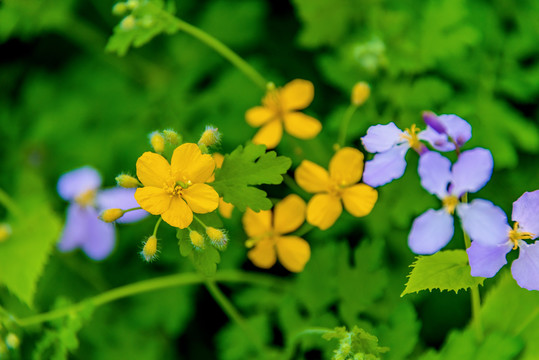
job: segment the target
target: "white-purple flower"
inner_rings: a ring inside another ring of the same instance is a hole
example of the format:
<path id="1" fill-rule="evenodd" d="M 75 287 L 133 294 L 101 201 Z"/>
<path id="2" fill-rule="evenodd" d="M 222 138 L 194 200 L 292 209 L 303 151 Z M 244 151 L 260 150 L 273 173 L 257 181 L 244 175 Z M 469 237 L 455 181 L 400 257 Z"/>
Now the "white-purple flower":
<path id="1" fill-rule="evenodd" d="M 514 223 L 513 229 L 509 226 L 506 215 L 503 210 L 488 201 L 480 199 L 475 200 L 468 204 L 463 204 L 459 209 L 463 227 L 472 240 L 472 244 L 467 250 L 472 276 L 493 277 L 507 261 L 505 256 L 513 249 L 520 248 L 518 259 L 514 260 L 511 266 L 511 272 L 520 287 L 530 290 L 539 290 L 539 241 L 529 245 L 525 240 L 533 240 L 539 236 L 539 190 L 535 191 L 524 193 L 513 205 L 512 219 Z"/>
<path id="2" fill-rule="evenodd" d="M 450 160 L 436 152 L 429 151 L 420 157 L 418 169 L 422 186 L 429 192 L 437 196 L 442 202 L 443 208 L 437 210 L 429 209 L 414 220 L 408 239 L 408 244 L 412 251 L 418 254 L 432 254 L 443 248 L 453 238 L 454 228 L 453 212 L 463 205 L 459 201 L 463 194 L 475 192 L 482 188 L 490 179 L 493 168 L 493 159 L 490 151 L 482 148 L 476 148 L 462 153 L 456 163 L 452 167 Z"/>
<path id="3" fill-rule="evenodd" d="M 70 202 L 67 211 L 66 223 L 58 246 L 60 251 L 65 252 L 80 248 L 91 258 L 95 260 L 101 260 L 107 257 L 113 250 L 115 243 L 115 230 L 113 224 L 104 222 L 98 219 L 99 212 L 109 208 L 119 208 L 126 209 L 139 207 L 134 197 L 135 189 L 114 188 L 103 190 L 99 190 L 102 181 L 99 173 L 91 167 L 87 166 L 63 174 L 59 179 L 56 190 L 63 199 Z M 117 222 L 125 223 L 137 221 L 148 215 L 144 210 L 136 210 L 125 213 Z"/>
<path id="4" fill-rule="evenodd" d="M 376 154 L 373 159 L 366 162 L 363 177 L 363 181 L 367 184 L 374 187 L 380 186 L 402 177 L 406 168 L 406 162 L 405 157 L 407 152 L 411 148 L 421 155 L 429 151 L 421 141 L 427 141 L 434 148 L 440 151 L 451 151 L 461 146 L 471 137 L 471 127 L 466 121 L 455 115 L 443 115 L 437 116 L 432 113 L 424 113 L 430 115 L 425 118 L 427 129 L 421 132 L 414 124 L 409 129 L 401 130 L 392 122 L 386 125 L 376 125 L 369 128 L 366 135 L 361 139 L 366 151 Z"/>

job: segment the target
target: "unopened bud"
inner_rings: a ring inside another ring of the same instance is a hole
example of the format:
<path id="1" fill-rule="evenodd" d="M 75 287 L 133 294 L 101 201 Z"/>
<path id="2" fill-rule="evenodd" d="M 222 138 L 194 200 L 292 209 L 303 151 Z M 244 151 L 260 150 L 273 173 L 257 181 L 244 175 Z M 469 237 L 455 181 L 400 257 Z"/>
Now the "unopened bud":
<path id="1" fill-rule="evenodd" d="M 120 25 L 122 29 L 127 31 L 131 30 L 135 27 L 136 23 L 136 20 L 134 16 L 133 15 L 129 15 L 125 17 L 124 18 L 120 23 Z"/>
<path id="2" fill-rule="evenodd" d="M 118 185 L 119 186 L 125 188 L 135 188 L 141 186 L 141 183 L 135 177 L 125 174 L 119 174 L 115 179 Z"/>
<path id="3" fill-rule="evenodd" d="M 204 238 L 199 232 L 191 229 L 189 235 L 192 245 L 199 249 L 204 249 L 205 245 L 204 242 Z"/>
<path id="4" fill-rule="evenodd" d="M 156 236 L 152 235 L 147 239 L 141 252 L 142 257 L 145 261 L 149 262 L 153 261 L 156 257 L 157 253 L 157 240 Z"/>
<path id="5" fill-rule="evenodd" d="M 150 143 L 153 148 L 155 152 L 160 154 L 164 151 L 165 145 L 165 139 L 162 134 L 158 133 L 160 132 L 155 131 L 149 135 L 150 137 Z"/>
<path id="6" fill-rule="evenodd" d="M 127 11 L 128 9 L 125 3 L 121 2 L 122 3 L 117 3 L 113 6 L 112 11 L 113 15 L 120 16 L 124 15 Z"/>
<path id="7" fill-rule="evenodd" d="M 352 104 L 356 106 L 360 106 L 364 103 L 366 102 L 370 95 L 370 86 L 365 82 L 359 82 L 354 85 L 354 86 L 352 90 L 351 100 Z"/>
<path id="8" fill-rule="evenodd" d="M 8 348 L 13 349 L 14 349 L 18 348 L 20 344 L 20 340 L 17 335 L 16 335 L 13 333 L 8 333 L 8 334 L 5 339 L 5 342 Z"/>
<path id="9" fill-rule="evenodd" d="M 5 223 L 0 223 L 0 243 L 5 241 L 11 236 L 12 232 L 11 226 L 9 224 Z"/>
<path id="10" fill-rule="evenodd" d="M 266 90 L 269 92 L 274 91 L 276 88 L 275 84 L 272 82 L 268 82 L 266 85 Z"/>
<path id="11" fill-rule="evenodd" d="M 206 230 L 206 234 L 207 234 L 210 241 L 216 248 L 220 250 L 224 250 L 226 247 L 228 242 L 228 238 L 224 231 L 220 229 L 217 229 L 213 227 L 207 227 Z"/>
<path id="12" fill-rule="evenodd" d="M 428 111 L 423 111 L 422 113 L 422 117 L 426 125 L 430 126 L 430 127 L 438 133 L 442 134 L 446 134 L 447 132 L 446 128 L 445 127 L 442 122 L 441 123 L 438 117 L 435 113 Z"/>
<path id="13" fill-rule="evenodd" d="M 219 143 L 221 139 L 221 135 L 218 130 L 218 129 L 211 126 L 206 126 L 205 130 L 202 135 L 198 142 L 199 146 L 203 145 L 207 147 L 210 147 Z"/>
<path id="14" fill-rule="evenodd" d="M 116 208 L 112 208 L 110 209 L 104 210 L 99 216 L 100 219 L 105 222 L 110 223 L 115 221 L 123 216 L 124 212 L 122 209 Z"/>
<path id="15" fill-rule="evenodd" d="M 181 138 L 176 131 L 169 129 L 167 129 L 163 131 L 163 134 L 166 141 L 172 145 L 178 145 L 181 141 L 182 140 Z"/>

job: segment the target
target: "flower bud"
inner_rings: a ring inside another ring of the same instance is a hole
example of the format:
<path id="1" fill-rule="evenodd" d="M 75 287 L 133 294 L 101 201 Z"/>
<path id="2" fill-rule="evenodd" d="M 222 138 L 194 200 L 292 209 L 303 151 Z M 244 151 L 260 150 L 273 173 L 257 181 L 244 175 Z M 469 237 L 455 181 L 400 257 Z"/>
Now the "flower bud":
<path id="1" fill-rule="evenodd" d="M 172 145 L 178 145 L 181 141 L 182 140 L 180 136 L 179 136 L 177 132 L 171 129 L 167 129 L 163 131 L 163 134 L 166 142 L 170 143 Z"/>
<path id="2" fill-rule="evenodd" d="M 360 106 L 364 103 L 366 102 L 370 95 L 370 86 L 365 82 L 359 82 L 354 85 L 354 86 L 352 90 L 351 100 L 352 104 L 356 106 Z"/>
<path id="3" fill-rule="evenodd" d="M 0 243 L 5 241 L 11 236 L 12 232 L 12 230 L 9 224 L 5 223 L 0 223 Z"/>
<path id="4" fill-rule="evenodd" d="M 228 238 L 224 231 L 220 229 L 217 229 L 213 227 L 207 227 L 206 230 L 206 234 L 207 234 L 210 241 L 216 248 L 220 250 L 224 250 L 226 247 L 228 242 Z"/>
<path id="5" fill-rule="evenodd" d="M 428 111 L 423 111 L 422 116 L 423 119 L 425 123 L 438 133 L 442 134 L 446 134 L 448 132 L 447 131 L 444 125 L 439 121 L 438 117 L 435 113 Z"/>
<path id="6" fill-rule="evenodd" d="M 125 3 L 121 2 L 119 3 L 117 3 L 113 6 L 112 11 L 113 15 L 120 16 L 124 15 L 127 11 L 128 9 Z"/>
<path id="7" fill-rule="evenodd" d="M 20 344 L 20 340 L 17 335 L 16 335 L 13 333 L 8 333 L 8 334 L 5 339 L 5 342 L 8 348 L 13 349 L 14 349 L 18 348 Z"/>
<path id="8" fill-rule="evenodd" d="M 164 151 L 165 145 L 165 138 L 158 132 L 156 131 L 150 134 L 150 143 L 153 148 L 155 152 L 160 154 Z"/>
<path id="9" fill-rule="evenodd" d="M 141 183 L 135 177 L 125 174 L 119 174 L 115 179 L 118 185 L 119 186 L 125 188 L 135 188 L 141 186 Z"/>
<path id="10" fill-rule="evenodd" d="M 147 239 L 141 252 L 142 257 L 145 261 L 149 262 L 153 261 L 156 257 L 157 253 L 157 240 L 156 236 L 152 235 Z"/>
<path id="11" fill-rule="evenodd" d="M 218 129 L 211 126 L 206 126 L 205 130 L 202 135 L 198 142 L 198 146 L 204 145 L 202 146 L 210 147 L 219 143 L 221 139 L 221 135 L 218 130 Z"/>
<path id="12" fill-rule="evenodd" d="M 99 216 L 100 219 L 105 222 L 110 223 L 115 221 L 123 216 L 124 212 L 122 209 L 116 208 L 112 208 L 110 209 L 104 210 Z"/>
<path id="13" fill-rule="evenodd" d="M 204 238 L 198 231 L 190 230 L 189 235 L 192 245 L 199 249 L 204 249 L 205 245 L 204 242 Z"/>
<path id="14" fill-rule="evenodd" d="M 136 20 L 134 16 L 133 15 L 129 15 L 125 17 L 124 18 L 120 23 L 120 25 L 122 29 L 127 31 L 131 30 L 135 27 L 136 23 Z"/>

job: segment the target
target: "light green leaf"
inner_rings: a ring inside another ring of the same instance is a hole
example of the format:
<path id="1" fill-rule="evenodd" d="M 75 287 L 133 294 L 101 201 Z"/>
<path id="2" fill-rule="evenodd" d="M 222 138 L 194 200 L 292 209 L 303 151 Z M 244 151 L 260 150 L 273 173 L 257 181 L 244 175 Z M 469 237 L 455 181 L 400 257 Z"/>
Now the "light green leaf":
<path id="1" fill-rule="evenodd" d="M 457 292 L 461 289 L 467 289 L 473 286 L 482 285 L 484 278 L 478 277 L 472 277 L 470 274 L 471 270 L 468 264 L 468 258 L 465 250 L 445 250 L 429 256 L 419 256 L 415 262 L 411 265 L 412 269 L 406 287 L 401 296 L 411 293 L 429 289 L 427 290 L 437 289 Z"/>
<path id="2" fill-rule="evenodd" d="M 390 348 L 390 351 L 384 356 L 384 360 L 393 360 L 404 359 L 411 354 L 418 341 L 421 324 L 418 319 L 414 307 L 410 302 L 402 301 L 397 304 L 392 313 L 387 324 L 382 324 L 376 333 L 379 339 L 382 339 L 384 345 Z"/>
<path id="3" fill-rule="evenodd" d="M 270 209 L 272 205 L 271 201 L 266 197 L 267 194 L 263 191 L 252 186 L 254 185 L 271 184 L 280 184 L 283 180 L 282 176 L 288 169 L 291 165 L 291 160 L 283 156 L 279 156 L 273 151 L 265 153 L 265 146 L 250 143 L 244 147 L 240 145 L 231 153 L 226 155 L 221 169 L 217 169 L 215 176 L 215 180 L 212 185 L 219 194 L 224 197 L 224 201 L 232 204 L 241 211 L 245 211 L 247 207 L 255 211 Z"/>

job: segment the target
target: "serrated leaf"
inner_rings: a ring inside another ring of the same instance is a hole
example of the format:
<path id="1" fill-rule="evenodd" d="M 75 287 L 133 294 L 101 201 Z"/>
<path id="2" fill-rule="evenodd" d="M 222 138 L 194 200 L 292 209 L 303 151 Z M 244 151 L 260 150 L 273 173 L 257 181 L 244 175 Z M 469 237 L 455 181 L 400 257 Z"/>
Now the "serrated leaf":
<path id="1" fill-rule="evenodd" d="M 216 273 L 217 265 L 220 261 L 220 256 L 219 251 L 212 246 L 208 246 L 202 250 L 193 251 L 190 256 L 192 257 L 193 263 L 197 269 L 202 274 L 207 277 L 211 277 Z"/>
<path id="2" fill-rule="evenodd" d="M 445 250 L 429 256 L 419 256 L 415 262 L 411 265 L 412 269 L 406 287 L 401 296 L 411 293 L 423 290 L 430 290 L 435 289 L 453 291 L 457 292 L 462 289 L 467 289 L 474 286 L 482 285 L 485 278 L 477 277 L 472 277 L 470 274 L 471 270 L 468 261 L 467 253 L 463 250 Z"/>
<path id="3" fill-rule="evenodd" d="M 255 211 L 271 209 L 272 205 L 271 201 L 266 197 L 267 194 L 263 191 L 254 187 L 254 185 L 271 184 L 280 184 L 283 180 L 282 174 L 286 172 L 291 165 L 291 160 L 283 156 L 279 156 L 273 151 L 265 153 L 265 146 L 250 143 L 244 147 L 240 145 L 231 153 L 226 155 L 221 169 L 217 169 L 215 176 L 215 180 L 212 185 L 225 201 L 234 205 L 241 211 L 245 211 L 247 207 Z"/>
<path id="4" fill-rule="evenodd" d="M 8 218 L 8 222 L 12 228 L 12 235 L 5 241 L 0 244 L 0 284 L 4 285 L 20 299 L 31 307 L 36 289 L 36 285 L 53 248 L 54 244 L 58 239 L 61 228 L 60 221 L 56 214 L 52 211 L 46 199 L 41 180 L 38 176 L 28 171 L 24 171 L 20 177 L 20 195 L 13 199 L 20 209 L 21 215 Z"/>
<path id="5" fill-rule="evenodd" d="M 177 237 L 179 241 L 178 243 L 181 256 L 186 257 L 190 255 L 193 250 L 193 246 L 191 243 L 189 236 L 189 230 L 187 229 L 178 229 L 177 233 Z"/>

